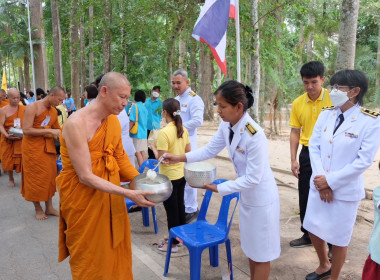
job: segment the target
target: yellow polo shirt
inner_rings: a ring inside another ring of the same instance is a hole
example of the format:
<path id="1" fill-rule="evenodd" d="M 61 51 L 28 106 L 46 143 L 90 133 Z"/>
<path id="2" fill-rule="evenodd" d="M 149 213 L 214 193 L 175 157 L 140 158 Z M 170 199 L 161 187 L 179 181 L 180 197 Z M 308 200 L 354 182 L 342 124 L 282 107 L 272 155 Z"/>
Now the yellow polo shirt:
<path id="1" fill-rule="evenodd" d="M 170 122 L 166 127 L 162 128 L 159 132 L 157 142 L 157 149 L 166 151 L 169 153 L 176 155 L 181 155 L 185 153 L 185 149 L 186 145 L 190 143 L 188 130 L 183 126 L 184 131 L 181 139 L 177 137 L 177 129 L 174 122 Z M 179 163 L 175 164 L 171 164 L 167 165 L 162 163 L 159 168 L 160 169 L 159 173 L 167 176 L 171 180 L 176 180 L 184 177 L 184 163 Z"/>
<path id="2" fill-rule="evenodd" d="M 293 101 L 292 106 L 289 124 L 291 128 L 301 129 L 301 134 L 299 143 L 304 146 L 308 146 L 308 143 L 313 131 L 314 126 L 323 107 L 332 106 L 332 103 L 327 89 L 322 88 L 320 95 L 316 101 L 312 101 L 308 96 L 307 92 L 297 98 Z"/>

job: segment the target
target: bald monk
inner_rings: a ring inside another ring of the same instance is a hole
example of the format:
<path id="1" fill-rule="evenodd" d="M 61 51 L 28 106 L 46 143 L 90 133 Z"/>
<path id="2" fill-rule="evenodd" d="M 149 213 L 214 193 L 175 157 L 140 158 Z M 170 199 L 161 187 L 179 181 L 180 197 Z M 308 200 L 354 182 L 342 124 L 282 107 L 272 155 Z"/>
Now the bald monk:
<path id="1" fill-rule="evenodd" d="M 131 90 L 128 80 L 121 73 L 111 72 L 104 75 L 99 86 L 99 94 L 92 104 L 79 110 L 70 116 L 64 125 L 61 137 L 61 153 L 63 168 L 56 181 L 60 197 L 59 256 L 59 261 L 63 261 L 66 257 L 70 256 L 70 264 L 73 279 L 133 279 L 132 268 L 132 258 L 130 226 L 124 198 L 129 198 L 139 206 L 150 207 L 155 205 L 144 197 L 154 192 L 124 189 L 120 185 L 120 181 L 131 181 L 131 186 L 135 185 L 134 177 L 139 174 L 129 161 L 128 155 L 124 152 L 121 136 L 121 128 L 117 116 L 126 106 Z"/>
<path id="2" fill-rule="evenodd" d="M 7 174 L 8 172 L 9 182 L 8 187 L 14 188 L 15 184 L 13 174 L 13 169 L 17 173 L 21 173 L 21 150 L 22 138 L 13 136 L 9 131 L 10 127 L 21 128 L 21 126 L 24 114 L 25 106 L 19 105 L 20 97 L 20 92 L 13 88 L 8 90 L 8 98 L 10 103 L 1 109 L 0 110 L 0 122 L 1 142 L 0 146 L 1 148 L 2 168 Z"/>
<path id="3" fill-rule="evenodd" d="M 54 140 L 59 140 L 60 128 L 58 120 L 56 106 L 63 102 L 65 97 L 65 93 L 63 89 L 57 86 L 52 89 L 46 97 L 27 106 L 24 114 L 23 127 L 24 136 L 22 143 L 22 178 L 21 193 L 26 200 L 33 202 L 35 209 L 35 215 L 37 220 L 43 220 L 47 219 L 48 215 L 59 215 L 58 211 L 52 207 L 52 198 L 56 191 L 56 187 L 55 180 L 57 175 L 56 158 L 56 152 Z M 41 206 L 40 201 L 45 201 L 45 212 Z"/>
<path id="4" fill-rule="evenodd" d="M 4 89 L 0 88 L 0 108 L 2 108 L 9 104 L 9 100 L 7 99 L 6 98 L 6 93 Z M 2 151 L 1 147 L 1 143 L 0 146 L 0 163 L 1 161 L 1 149 Z M 1 174 L 1 169 L 0 171 L 0 176 Z"/>

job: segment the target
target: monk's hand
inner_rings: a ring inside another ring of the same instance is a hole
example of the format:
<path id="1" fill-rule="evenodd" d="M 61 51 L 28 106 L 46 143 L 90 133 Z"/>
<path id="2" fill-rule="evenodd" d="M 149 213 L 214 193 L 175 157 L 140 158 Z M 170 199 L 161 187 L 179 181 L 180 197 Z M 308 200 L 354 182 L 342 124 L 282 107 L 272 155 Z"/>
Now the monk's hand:
<path id="1" fill-rule="evenodd" d="M 315 186 L 318 191 L 324 190 L 330 188 L 328 184 L 325 176 L 323 175 L 316 175 L 313 181 Z"/>
<path id="2" fill-rule="evenodd" d="M 137 205 L 143 207 L 151 207 L 156 205 L 156 203 L 150 201 L 145 197 L 148 195 L 152 195 L 156 193 L 153 191 L 132 190 L 131 191 L 131 195 L 127 196 L 127 198 L 131 199 Z"/>
<path id="3" fill-rule="evenodd" d="M 60 132 L 62 131 L 59 129 L 52 129 L 51 133 L 52 133 L 54 140 L 59 140 Z"/>
<path id="4" fill-rule="evenodd" d="M 7 139 L 12 140 L 21 140 L 22 138 L 14 136 L 13 134 L 8 134 L 6 137 Z"/>
<path id="5" fill-rule="evenodd" d="M 325 202 L 329 203 L 333 201 L 333 193 L 331 188 L 327 188 L 329 189 L 324 189 L 320 191 L 319 192 L 321 200 Z"/>
<path id="6" fill-rule="evenodd" d="M 218 192 L 217 185 L 213 184 L 204 184 L 204 187 L 202 188 L 213 191 L 214 192 Z"/>

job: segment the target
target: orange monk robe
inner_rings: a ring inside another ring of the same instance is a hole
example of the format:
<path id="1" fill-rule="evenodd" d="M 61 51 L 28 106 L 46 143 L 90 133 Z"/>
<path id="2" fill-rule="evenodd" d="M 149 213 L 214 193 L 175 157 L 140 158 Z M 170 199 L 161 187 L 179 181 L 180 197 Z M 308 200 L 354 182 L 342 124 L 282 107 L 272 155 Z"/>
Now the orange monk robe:
<path id="1" fill-rule="evenodd" d="M 4 100 L 0 102 L 0 108 L 4 107 L 10 103 L 8 99 L 4 99 Z M 2 147 L 0 142 L 0 161 L 1 161 Z"/>
<path id="2" fill-rule="evenodd" d="M 109 194 L 81 184 L 69 158 L 65 142 L 61 135 L 61 153 L 63 168 L 56 181 L 60 197 L 59 253 L 59 262 L 63 260 L 70 255 L 70 262 L 73 279 L 133 279 L 132 268 L 132 255 L 130 226 L 124 198 L 119 196 Z M 92 170 L 95 175 L 120 186 L 120 181 L 131 181 L 139 174 L 130 162 L 128 157 L 123 148 L 120 123 L 115 115 L 111 115 L 103 122 L 93 138 L 88 144 L 91 156 Z"/>
<path id="3" fill-rule="evenodd" d="M 21 149 L 22 139 L 18 140 L 12 140 L 8 139 L 3 135 L 1 135 L 1 145 L 0 143 L 1 151 L 2 167 L 4 171 L 10 171 L 15 170 L 18 174 L 21 170 L 21 157 L 22 151 Z M 4 128 L 8 134 L 9 129 L 14 126 L 14 120 L 19 117 L 21 125 L 24 115 L 24 111 L 26 107 L 20 104 L 17 111 L 12 115 L 6 118 L 4 124 Z"/>
<path id="4" fill-rule="evenodd" d="M 57 175 L 56 158 L 56 150 L 54 140 L 52 137 L 44 136 L 32 136 L 24 135 L 22 143 L 22 176 L 21 193 L 26 200 L 35 202 L 42 201 L 46 201 L 54 196 L 56 189 L 55 179 Z M 42 129 L 46 129 L 50 128 L 55 129 L 60 129 L 57 116 L 57 110 L 53 107 L 51 107 L 35 117 L 33 124 L 33 128 Z M 48 120 L 50 116 L 50 120 L 46 125 L 42 127 L 44 120 Z"/>

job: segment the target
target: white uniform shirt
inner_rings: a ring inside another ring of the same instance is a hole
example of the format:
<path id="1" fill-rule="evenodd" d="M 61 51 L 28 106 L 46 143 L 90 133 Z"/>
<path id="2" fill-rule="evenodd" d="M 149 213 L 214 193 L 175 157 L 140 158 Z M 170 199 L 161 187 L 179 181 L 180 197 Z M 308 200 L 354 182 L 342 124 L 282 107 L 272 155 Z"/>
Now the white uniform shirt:
<path id="1" fill-rule="evenodd" d="M 340 127 L 336 131 L 334 135 L 333 132 L 340 109 L 336 108 L 322 111 L 314 128 L 312 136 L 309 142 L 309 150 L 311 163 L 313 171 L 310 181 L 310 187 L 316 190 L 313 182 L 315 175 L 325 175 L 328 184 L 332 190 L 334 198 L 347 201 L 359 201 L 365 197 L 363 173 L 372 163 L 380 144 L 380 117 L 370 116 L 362 112 L 362 108 L 356 105 L 344 120 Z"/>
<path id="2" fill-rule="evenodd" d="M 181 109 L 181 116 L 183 124 L 187 129 L 189 133 L 190 138 L 195 135 L 196 138 L 197 132 L 197 128 L 203 125 L 204 103 L 200 96 L 196 95 L 189 87 L 185 92 L 175 97 L 180 103 Z"/>
<path id="3" fill-rule="evenodd" d="M 206 146 L 192 152 L 186 153 L 187 162 L 195 162 L 215 157 L 226 145 L 237 174 L 237 179 L 225 182 L 218 185 L 218 192 L 222 195 L 226 195 L 235 192 L 240 192 L 240 203 L 249 206 L 263 206 L 272 203 L 278 196 L 278 192 L 275 180 L 269 164 L 268 147 L 268 143 L 264 132 L 256 122 L 246 113 L 233 128 L 234 136 L 230 146 L 229 141 L 229 130 L 230 124 L 227 122 L 222 122 L 219 127 L 217 132 Z M 257 132 L 251 135 L 245 126 L 250 123 Z"/>
<path id="4" fill-rule="evenodd" d="M 135 153 L 136 151 L 134 146 L 132 140 L 129 135 L 129 118 L 125 110 L 124 110 L 116 117 L 118 117 L 122 130 L 121 134 L 123 146 L 126 153 L 127 153 L 131 163 L 134 167 L 135 159 L 134 161 Z"/>

